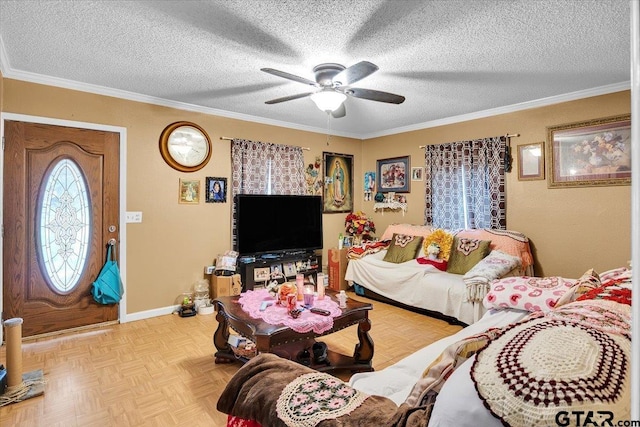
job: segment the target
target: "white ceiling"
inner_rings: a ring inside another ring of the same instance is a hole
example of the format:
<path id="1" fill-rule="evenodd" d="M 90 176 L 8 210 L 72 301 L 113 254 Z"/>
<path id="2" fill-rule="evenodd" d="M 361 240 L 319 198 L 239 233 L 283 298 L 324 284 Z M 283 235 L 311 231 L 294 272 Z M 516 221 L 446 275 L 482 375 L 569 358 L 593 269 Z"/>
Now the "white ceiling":
<path id="1" fill-rule="evenodd" d="M 630 5 L 628 0 L 469 0 L 456 1 L 344 0 L 76 1 L 50 1 L 0 0 L 0 66 L 5 77 L 44 83 L 276 125 L 364 139 L 575 98 L 628 89 L 630 77 Z M 364 60 L 375 63 L 380 70 L 352 86 L 405 95 L 406 101 L 400 106 L 348 97 L 346 118 L 330 119 L 307 98 L 266 106 L 267 100 L 309 91 L 308 86 L 261 72 L 259 68 L 273 68 L 314 80 L 312 68 L 319 63 L 335 62 L 348 66 Z"/>

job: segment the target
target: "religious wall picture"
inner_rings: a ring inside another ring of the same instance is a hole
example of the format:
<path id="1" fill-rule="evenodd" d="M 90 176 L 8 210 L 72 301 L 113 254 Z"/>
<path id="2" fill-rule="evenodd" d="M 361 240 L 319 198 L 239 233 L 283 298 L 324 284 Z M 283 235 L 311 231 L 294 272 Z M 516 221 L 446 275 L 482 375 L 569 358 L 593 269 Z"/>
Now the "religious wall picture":
<path id="1" fill-rule="evenodd" d="M 206 203 L 226 203 L 227 195 L 227 178 L 219 177 L 206 177 Z"/>
<path id="2" fill-rule="evenodd" d="M 624 185 L 630 185 L 631 179 L 631 120 L 630 115 L 624 115 L 599 119 L 553 126 L 547 128 L 547 153 L 546 157 L 549 162 L 547 175 L 549 188 Z"/>
<path id="3" fill-rule="evenodd" d="M 410 192 L 410 182 L 409 175 L 411 171 L 410 166 L 410 156 L 403 156 L 405 157 L 400 157 L 377 160 L 377 191 L 382 193 L 387 192 Z"/>
<path id="4" fill-rule="evenodd" d="M 200 180 L 195 180 L 179 179 L 179 204 L 199 204 L 200 200 Z"/>
<path id="5" fill-rule="evenodd" d="M 351 212 L 353 209 L 353 155 L 342 154 L 323 152 L 324 177 L 323 208 L 323 213 L 336 213 Z"/>

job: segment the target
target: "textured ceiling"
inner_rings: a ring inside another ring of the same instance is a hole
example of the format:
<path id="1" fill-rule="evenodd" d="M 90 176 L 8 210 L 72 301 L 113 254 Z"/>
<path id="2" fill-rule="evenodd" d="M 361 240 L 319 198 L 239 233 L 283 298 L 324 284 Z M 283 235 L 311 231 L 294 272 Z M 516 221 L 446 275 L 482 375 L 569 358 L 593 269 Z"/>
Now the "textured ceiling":
<path id="1" fill-rule="evenodd" d="M 0 1 L 0 66 L 5 77 L 40 82 L 198 110 L 242 119 L 361 138 L 365 138 L 424 127 L 507 107 L 516 108 L 579 93 L 604 93 L 628 88 L 630 77 L 630 6 L 628 0 L 470 0 L 454 1 L 346 0 L 79 1 Z M 364 60 L 377 64 L 380 70 L 352 86 L 400 94 L 407 98 L 400 106 L 348 97 L 345 118 L 334 119 L 317 109 L 309 97 L 267 106 L 264 101 L 308 91 L 308 86 L 261 72 L 259 68 L 273 68 L 314 80 L 312 68 L 319 63 L 335 62 L 348 66 Z"/>

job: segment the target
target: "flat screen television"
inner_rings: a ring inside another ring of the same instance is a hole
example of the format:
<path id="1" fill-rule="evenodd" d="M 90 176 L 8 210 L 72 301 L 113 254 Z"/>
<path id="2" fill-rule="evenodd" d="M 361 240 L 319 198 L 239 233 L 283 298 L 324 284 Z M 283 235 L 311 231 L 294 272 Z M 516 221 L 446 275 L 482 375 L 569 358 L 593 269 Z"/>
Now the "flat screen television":
<path id="1" fill-rule="evenodd" d="M 322 201 L 320 196 L 268 195 L 239 194 L 235 196 L 234 200 L 236 208 L 236 227 L 237 231 L 234 249 L 241 255 L 255 255 L 293 253 L 316 250 L 323 247 Z"/>

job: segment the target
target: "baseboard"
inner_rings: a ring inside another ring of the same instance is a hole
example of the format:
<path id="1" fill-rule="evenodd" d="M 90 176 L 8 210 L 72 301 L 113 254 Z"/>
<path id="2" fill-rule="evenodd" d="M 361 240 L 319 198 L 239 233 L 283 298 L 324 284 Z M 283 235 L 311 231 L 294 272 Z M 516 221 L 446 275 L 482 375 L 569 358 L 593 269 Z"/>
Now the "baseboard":
<path id="1" fill-rule="evenodd" d="M 174 305 L 172 306 L 164 307 L 150 310 L 133 313 L 128 314 L 123 318 L 120 319 L 120 323 L 125 323 L 133 321 L 142 320 L 155 317 L 171 314 L 177 311 L 180 305 Z"/>

